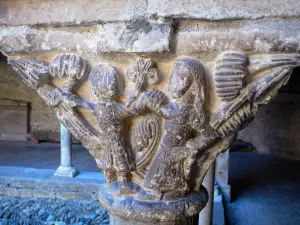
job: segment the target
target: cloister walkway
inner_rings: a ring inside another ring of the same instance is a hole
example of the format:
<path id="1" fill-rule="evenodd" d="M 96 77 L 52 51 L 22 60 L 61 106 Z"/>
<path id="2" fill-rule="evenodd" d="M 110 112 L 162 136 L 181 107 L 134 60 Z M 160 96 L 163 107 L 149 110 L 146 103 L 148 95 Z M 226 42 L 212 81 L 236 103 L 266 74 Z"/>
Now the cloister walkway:
<path id="1" fill-rule="evenodd" d="M 28 167 L 42 169 L 52 169 L 56 170 L 60 163 L 60 144 L 58 143 L 43 142 L 36 144 L 30 141 L 0 141 L 0 166 L 9 166 Z M 73 165 L 80 171 L 98 172 L 99 171 L 94 160 L 87 150 L 83 148 L 81 144 L 72 144 L 72 151 L 73 155 L 72 160 Z"/>

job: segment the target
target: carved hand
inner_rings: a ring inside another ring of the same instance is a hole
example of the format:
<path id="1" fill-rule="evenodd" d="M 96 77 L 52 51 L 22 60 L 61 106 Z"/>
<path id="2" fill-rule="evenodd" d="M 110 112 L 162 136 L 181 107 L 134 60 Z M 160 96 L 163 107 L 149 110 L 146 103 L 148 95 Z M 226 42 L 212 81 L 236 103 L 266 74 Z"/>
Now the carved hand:
<path id="1" fill-rule="evenodd" d="M 140 93 L 140 92 L 136 90 L 136 91 L 133 92 L 129 98 L 125 103 L 125 105 L 128 109 L 131 105 L 137 98 Z"/>
<path id="2" fill-rule="evenodd" d="M 166 94 L 158 90 L 151 90 L 143 93 L 137 101 L 136 100 L 132 106 L 134 108 L 138 111 L 142 113 L 144 113 L 150 111 L 158 112 L 163 105 L 167 104 L 168 100 Z"/>

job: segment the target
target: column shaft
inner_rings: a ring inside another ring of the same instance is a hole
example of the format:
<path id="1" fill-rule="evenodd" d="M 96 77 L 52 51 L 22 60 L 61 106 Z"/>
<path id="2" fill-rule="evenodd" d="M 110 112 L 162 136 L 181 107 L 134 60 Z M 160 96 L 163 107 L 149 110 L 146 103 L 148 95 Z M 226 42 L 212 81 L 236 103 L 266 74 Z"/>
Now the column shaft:
<path id="1" fill-rule="evenodd" d="M 61 166 L 68 167 L 72 167 L 72 145 L 71 134 L 63 124 L 61 124 L 60 127 L 60 136 L 61 142 L 60 142 L 61 160 Z"/>
<path id="2" fill-rule="evenodd" d="M 54 175 L 56 176 L 69 177 L 75 177 L 78 173 L 78 172 L 72 165 L 72 139 L 71 134 L 65 126 L 61 123 L 60 128 L 60 136 L 61 140 L 60 144 L 60 148 L 61 164 L 56 171 Z"/>
<path id="3" fill-rule="evenodd" d="M 203 186 L 206 188 L 209 195 L 209 199 L 204 209 L 200 212 L 199 217 L 199 225 L 210 225 L 212 224 L 213 214 L 214 195 L 214 190 L 215 176 L 215 162 L 211 164 L 211 166 L 206 175 L 203 182 Z"/>

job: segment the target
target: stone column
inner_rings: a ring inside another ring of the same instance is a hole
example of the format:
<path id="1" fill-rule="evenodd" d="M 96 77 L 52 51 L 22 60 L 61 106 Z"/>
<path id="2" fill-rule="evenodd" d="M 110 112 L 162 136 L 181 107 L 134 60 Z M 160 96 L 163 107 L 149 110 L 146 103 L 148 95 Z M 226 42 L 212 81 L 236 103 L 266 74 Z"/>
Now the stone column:
<path id="1" fill-rule="evenodd" d="M 226 152 L 222 153 L 217 157 L 216 162 L 216 181 L 220 187 L 220 188 L 222 192 L 223 198 L 226 202 L 230 202 L 231 198 L 231 187 L 228 183 L 229 162 L 229 148 Z"/>
<path id="2" fill-rule="evenodd" d="M 199 225 L 210 225 L 212 224 L 213 214 L 214 195 L 214 191 L 215 175 L 215 167 L 216 163 L 214 161 L 211 166 L 206 175 L 203 181 L 203 185 L 206 189 L 208 193 L 209 197 L 209 199 L 204 209 L 200 212 L 199 219 Z"/>
<path id="3" fill-rule="evenodd" d="M 71 134 L 65 126 L 61 123 L 60 128 L 60 136 L 61 140 L 60 144 L 61 158 L 61 164 L 56 171 L 54 175 L 56 176 L 69 177 L 75 177 L 78 173 L 78 172 L 72 165 L 72 143 Z"/>

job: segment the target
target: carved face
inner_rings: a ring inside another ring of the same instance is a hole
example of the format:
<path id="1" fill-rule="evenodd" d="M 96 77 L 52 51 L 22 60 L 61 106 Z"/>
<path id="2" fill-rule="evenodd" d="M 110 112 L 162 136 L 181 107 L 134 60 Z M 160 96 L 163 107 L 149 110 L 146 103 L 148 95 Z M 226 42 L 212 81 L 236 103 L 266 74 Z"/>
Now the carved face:
<path id="1" fill-rule="evenodd" d="M 195 82 L 196 80 L 196 85 L 198 85 L 200 89 L 201 88 L 203 76 L 203 68 L 199 61 L 191 58 L 184 58 L 177 60 L 172 70 L 171 75 L 169 86 L 169 92 L 173 98 L 179 98 L 183 96 L 188 90 L 191 86 L 194 80 Z"/>
<path id="2" fill-rule="evenodd" d="M 94 68 L 93 68 L 89 75 L 89 81 L 93 94 L 98 98 L 110 98 L 110 99 L 114 98 L 120 94 L 121 88 L 119 77 L 116 70 L 112 67 L 108 65 L 102 64 L 101 64 Z"/>
<path id="3" fill-rule="evenodd" d="M 174 98 L 179 98 L 183 96 L 187 91 L 190 87 L 192 83 L 194 77 L 190 76 L 189 69 L 187 65 L 184 61 L 184 59 L 182 60 L 178 60 L 174 66 L 172 70 L 171 75 L 169 86 L 169 91 L 170 95 Z"/>

